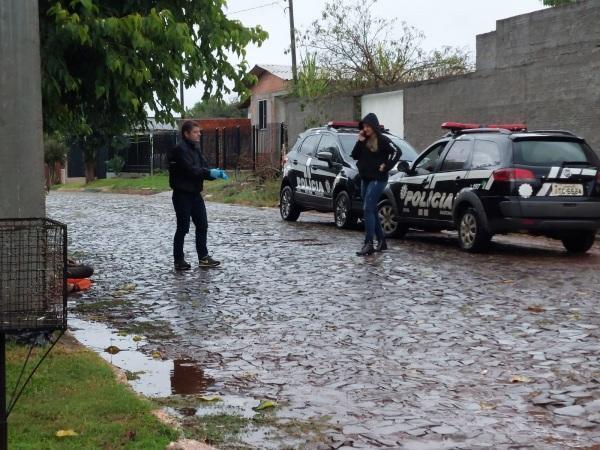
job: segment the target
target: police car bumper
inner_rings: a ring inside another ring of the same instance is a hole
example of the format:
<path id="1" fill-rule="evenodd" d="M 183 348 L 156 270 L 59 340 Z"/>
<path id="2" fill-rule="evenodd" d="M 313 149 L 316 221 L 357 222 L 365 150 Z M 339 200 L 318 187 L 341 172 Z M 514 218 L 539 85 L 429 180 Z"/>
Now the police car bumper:
<path id="1" fill-rule="evenodd" d="M 491 221 L 490 225 L 495 232 L 524 230 L 547 231 L 547 232 L 565 230 L 595 230 L 600 229 L 600 202 L 570 202 L 558 201 L 530 202 L 524 201 L 518 202 L 509 201 L 500 203 L 500 211 L 504 217 Z"/>

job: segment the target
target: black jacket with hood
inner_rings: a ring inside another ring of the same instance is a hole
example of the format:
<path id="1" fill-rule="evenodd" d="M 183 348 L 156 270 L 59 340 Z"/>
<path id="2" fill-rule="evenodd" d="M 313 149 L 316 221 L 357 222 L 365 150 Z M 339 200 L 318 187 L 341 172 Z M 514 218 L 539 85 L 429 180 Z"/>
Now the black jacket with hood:
<path id="1" fill-rule="evenodd" d="M 214 180 L 210 175 L 210 170 L 207 162 L 202 154 L 198 145 L 186 139 L 182 139 L 170 153 L 168 157 L 169 161 L 169 182 L 170 186 L 173 190 L 194 193 L 199 193 L 203 191 L 203 180 Z"/>
<path id="2" fill-rule="evenodd" d="M 391 141 L 391 139 L 383 134 L 377 116 L 370 112 L 359 124 L 359 128 L 362 130 L 365 124 L 371 126 L 375 131 L 378 142 L 378 149 L 375 153 L 367 147 L 367 140 L 362 141 L 358 140 L 350 156 L 357 161 L 357 166 L 361 179 L 365 181 L 387 181 L 389 172 L 399 160 L 402 153 L 399 147 Z M 380 171 L 381 164 L 385 165 L 384 171 Z"/>

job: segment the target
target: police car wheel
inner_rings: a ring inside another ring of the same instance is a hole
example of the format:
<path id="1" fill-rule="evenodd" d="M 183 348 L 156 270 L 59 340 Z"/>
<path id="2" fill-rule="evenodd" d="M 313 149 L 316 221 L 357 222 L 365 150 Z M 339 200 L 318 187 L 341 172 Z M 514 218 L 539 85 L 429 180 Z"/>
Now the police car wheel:
<path id="1" fill-rule="evenodd" d="M 283 220 L 288 221 L 295 221 L 299 218 L 301 211 L 294 201 L 293 192 L 290 186 L 286 186 L 281 190 L 280 197 L 280 213 Z"/>
<path id="2" fill-rule="evenodd" d="M 334 213 L 335 223 L 338 228 L 349 228 L 355 225 L 357 221 L 357 218 L 353 216 L 352 211 L 351 199 L 347 192 L 343 191 L 335 196 Z"/>
<path id="3" fill-rule="evenodd" d="M 383 200 L 378 205 L 378 214 L 381 226 L 384 232 L 386 237 L 403 237 L 409 229 L 405 225 L 399 223 L 393 206 L 389 200 Z"/>
<path id="4" fill-rule="evenodd" d="M 458 226 L 459 241 L 462 249 L 469 252 L 480 252 L 486 250 L 489 246 L 491 240 L 491 236 L 483 227 L 478 214 L 474 208 L 467 208 L 461 215 L 459 219 Z"/>
<path id="5" fill-rule="evenodd" d="M 594 230 L 589 232 L 580 232 L 570 235 L 563 237 L 562 242 L 566 250 L 570 253 L 577 254 L 585 253 L 593 246 L 595 239 L 596 233 Z"/>

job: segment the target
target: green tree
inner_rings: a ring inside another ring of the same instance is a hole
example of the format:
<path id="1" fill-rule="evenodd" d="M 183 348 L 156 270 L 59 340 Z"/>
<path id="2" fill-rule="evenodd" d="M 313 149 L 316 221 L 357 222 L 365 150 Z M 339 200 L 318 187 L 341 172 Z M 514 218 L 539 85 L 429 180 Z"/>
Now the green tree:
<path id="1" fill-rule="evenodd" d="M 357 0 L 344 0 L 336 2 L 326 2 L 321 17 L 300 33 L 300 44 L 305 52 L 314 52 L 318 66 L 329 75 L 335 88 L 377 87 L 430 78 L 464 73 L 473 69 L 469 54 L 463 50 L 449 47 L 429 53 L 422 49 L 423 33 L 403 22 L 399 26 L 395 20 L 374 16 L 376 0 L 363 1 Z"/>
<path id="2" fill-rule="evenodd" d="M 68 150 L 68 148 L 63 138 L 59 135 L 55 135 L 51 136 L 46 134 L 44 136 L 44 161 L 46 165 L 48 173 L 48 176 L 46 180 L 46 187 L 48 191 L 52 185 L 57 183 L 55 176 L 55 168 L 58 163 L 64 165 L 66 161 Z"/>
<path id="3" fill-rule="evenodd" d="M 239 102 L 228 102 L 219 98 L 210 98 L 196 103 L 192 108 L 187 111 L 186 116 L 194 119 L 213 118 L 243 118 L 247 117 L 247 110 L 239 108 Z"/>
<path id="4" fill-rule="evenodd" d="M 145 128 L 148 111 L 160 122 L 173 122 L 173 114 L 183 112 L 177 93 L 180 80 L 187 88 L 202 82 L 204 89 L 204 98 L 230 92 L 227 80 L 232 81 L 234 91 L 242 93 L 252 81 L 245 58 L 247 44 L 262 44 L 268 35 L 259 27 L 247 28 L 238 21 L 228 19 L 223 10 L 226 0 L 40 0 L 40 26 L 42 61 L 42 85 L 45 129 L 49 132 L 57 132 L 75 137 L 83 146 L 86 163 L 86 179 L 94 179 L 93 169 L 97 150 L 114 137 L 135 128 Z M 235 54 L 241 61 L 234 65 L 229 58 Z"/>
<path id="5" fill-rule="evenodd" d="M 544 5 L 549 6 L 559 6 L 575 2 L 575 0 L 542 0 Z"/>

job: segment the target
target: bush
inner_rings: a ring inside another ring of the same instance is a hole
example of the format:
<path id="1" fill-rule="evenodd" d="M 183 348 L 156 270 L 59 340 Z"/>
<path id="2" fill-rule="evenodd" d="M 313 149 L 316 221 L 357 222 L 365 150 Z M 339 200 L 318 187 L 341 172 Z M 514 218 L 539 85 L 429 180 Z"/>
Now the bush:
<path id="1" fill-rule="evenodd" d="M 125 165 L 125 161 L 124 158 L 119 155 L 115 155 L 114 157 L 107 161 L 107 170 L 116 174 L 119 175 Z"/>

